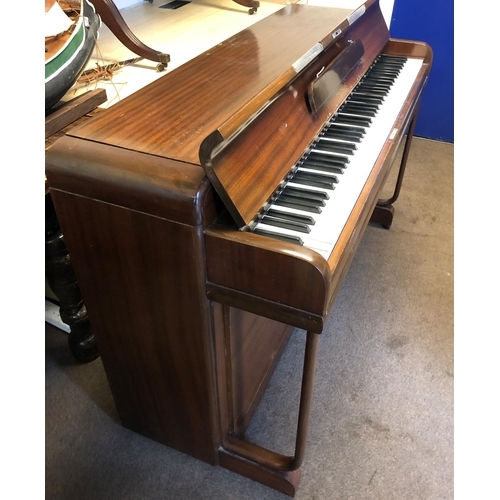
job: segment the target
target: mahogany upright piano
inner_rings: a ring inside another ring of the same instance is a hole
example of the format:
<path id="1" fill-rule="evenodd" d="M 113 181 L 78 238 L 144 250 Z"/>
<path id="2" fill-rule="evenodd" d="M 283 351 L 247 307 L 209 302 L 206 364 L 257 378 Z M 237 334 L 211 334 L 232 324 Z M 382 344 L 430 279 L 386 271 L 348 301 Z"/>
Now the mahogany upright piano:
<path id="1" fill-rule="evenodd" d="M 369 0 L 355 10 L 292 4 L 186 63 L 69 132 L 51 147 L 45 160 L 48 185 L 82 293 L 116 406 L 124 426 L 210 464 L 222 466 L 292 496 L 298 487 L 312 399 L 318 340 L 368 221 L 390 227 L 421 96 L 431 68 L 432 52 L 426 43 L 391 39 L 377 1 Z M 301 395 L 293 456 L 286 456 L 245 440 L 245 432 L 291 334 L 306 336 Z M 378 199 L 398 149 L 407 138 L 393 197 L 387 200 Z"/>

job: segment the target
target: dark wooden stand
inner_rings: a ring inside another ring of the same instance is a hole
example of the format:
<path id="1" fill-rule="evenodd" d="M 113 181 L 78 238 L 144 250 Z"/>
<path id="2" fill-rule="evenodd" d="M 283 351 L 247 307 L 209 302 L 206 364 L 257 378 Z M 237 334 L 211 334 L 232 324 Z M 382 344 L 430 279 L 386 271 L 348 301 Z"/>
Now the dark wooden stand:
<path id="1" fill-rule="evenodd" d="M 78 284 L 73 271 L 70 257 L 63 238 L 51 199 L 50 194 L 45 194 L 45 274 L 47 281 L 59 302 L 61 320 L 69 326 L 68 345 L 75 359 L 81 362 L 90 362 L 99 357 L 97 346 L 92 332 L 85 305 L 82 298 Z"/>
<path id="2" fill-rule="evenodd" d="M 257 10 L 260 5 L 259 1 L 255 0 L 232 0 L 236 3 L 245 7 L 249 7 L 248 13 L 251 15 L 257 12 Z"/>
<path id="3" fill-rule="evenodd" d="M 50 194 L 46 191 L 45 198 L 45 275 L 50 288 L 58 299 L 61 319 L 71 328 L 68 337 L 68 345 L 75 359 L 81 362 L 90 362 L 99 357 L 97 345 L 90 324 L 86 309 L 73 269 L 70 257 L 59 224 Z M 93 111 L 107 99 L 105 90 L 99 89 L 84 94 L 49 111 L 46 117 L 45 131 L 46 145 L 46 151 L 55 140 L 64 134 L 68 128 L 90 117 L 89 113 Z"/>
<path id="4" fill-rule="evenodd" d="M 112 0 L 92 0 L 97 12 L 101 18 L 103 22 L 119 40 L 124 45 L 133 52 L 146 59 L 153 61 L 158 62 L 157 71 L 163 71 L 170 60 L 170 55 L 155 50 L 146 45 L 135 36 L 127 25 L 120 12 Z"/>
<path id="5" fill-rule="evenodd" d="M 236 3 L 245 7 L 249 7 L 248 13 L 251 15 L 257 12 L 258 7 L 260 6 L 260 2 L 257 0 L 232 0 Z M 150 2 L 148 3 L 153 3 L 153 0 L 147 0 Z"/>

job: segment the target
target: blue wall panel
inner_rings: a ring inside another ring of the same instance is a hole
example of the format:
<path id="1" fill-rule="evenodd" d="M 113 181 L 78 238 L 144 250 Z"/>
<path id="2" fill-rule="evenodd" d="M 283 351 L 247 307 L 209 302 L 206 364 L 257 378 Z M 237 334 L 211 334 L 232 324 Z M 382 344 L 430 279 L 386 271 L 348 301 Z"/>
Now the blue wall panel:
<path id="1" fill-rule="evenodd" d="M 434 55 L 434 59 L 428 83 L 424 92 L 415 134 L 420 137 L 454 143 L 454 11 L 453 0 L 395 0 L 392 15 L 390 27 L 391 37 L 424 41 L 432 47 Z"/>

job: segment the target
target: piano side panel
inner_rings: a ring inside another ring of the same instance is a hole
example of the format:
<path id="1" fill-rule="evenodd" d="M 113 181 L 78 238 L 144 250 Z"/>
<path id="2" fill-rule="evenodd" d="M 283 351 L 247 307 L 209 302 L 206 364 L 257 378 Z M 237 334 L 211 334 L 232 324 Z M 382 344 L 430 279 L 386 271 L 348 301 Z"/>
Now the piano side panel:
<path id="1" fill-rule="evenodd" d="M 245 432 L 270 380 L 293 331 L 292 327 L 213 302 L 211 305 L 212 311 L 218 394 L 219 420 L 222 439 L 228 435 L 243 437 Z"/>
<path id="2" fill-rule="evenodd" d="M 228 368 L 230 377 L 229 408 L 232 430 L 241 435 L 245 432 L 273 373 L 293 329 L 286 325 L 231 307 L 225 307 L 225 336 Z"/>
<path id="3" fill-rule="evenodd" d="M 103 363 L 120 418 L 125 427 L 200 459 L 213 464 L 217 463 L 218 431 L 216 390 L 210 329 L 209 308 L 204 289 L 204 263 L 202 255 L 202 236 L 200 228 L 178 223 L 92 199 L 51 189 L 53 199 Z"/>
<path id="4" fill-rule="evenodd" d="M 428 75 L 433 59 L 433 52 L 430 46 L 426 43 L 417 41 L 391 38 L 387 43 L 383 50 L 383 54 L 388 54 L 396 56 L 404 56 L 412 58 L 422 58 L 424 66 L 427 66 L 426 71 Z"/>
<path id="5" fill-rule="evenodd" d="M 46 173 L 48 186 L 87 197 L 92 198 L 182 223 L 195 225 L 212 223 L 216 216 L 216 202 L 212 188 L 202 169 L 198 166 L 115 147 L 97 142 L 85 141 L 65 136 L 58 140 L 48 151 L 46 157 Z"/>

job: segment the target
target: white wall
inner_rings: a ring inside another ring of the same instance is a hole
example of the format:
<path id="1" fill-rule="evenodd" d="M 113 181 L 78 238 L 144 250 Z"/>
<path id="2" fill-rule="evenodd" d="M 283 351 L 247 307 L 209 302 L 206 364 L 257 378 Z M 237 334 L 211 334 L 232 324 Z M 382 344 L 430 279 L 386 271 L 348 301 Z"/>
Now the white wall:
<path id="1" fill-rule="evenodd" d="M 394 2 L 396 0 L 380 0 L 380 4 L 381 10 L 385 20 L 388 27 L 390 27 L 390 24 L 393 10 Z"/>

